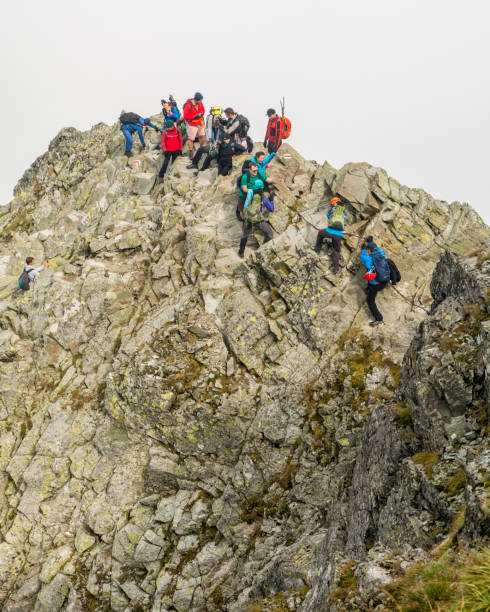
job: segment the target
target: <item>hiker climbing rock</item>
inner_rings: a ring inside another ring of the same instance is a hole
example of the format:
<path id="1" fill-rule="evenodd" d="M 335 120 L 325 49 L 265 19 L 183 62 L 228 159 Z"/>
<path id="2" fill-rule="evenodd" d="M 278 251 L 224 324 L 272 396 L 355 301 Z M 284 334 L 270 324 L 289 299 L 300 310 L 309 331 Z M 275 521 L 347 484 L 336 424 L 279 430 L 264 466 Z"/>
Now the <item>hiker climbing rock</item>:
<path id="1" fill-rule="evenodd" d="M 168 118 L 165 123 L 165 128 L 161 137 L 161 145 L 164 156 L 164 161 L 158 175 L 161 179 L 165 175 L 170 159 L 174 162 L 176 158 L 182 154 L 183 139 L 181 131 L 176 127 L 175 122 Z"/>
<path id="2" fill-rule="evenodd" d="M 364 242 L 360 257 L 368 271 L 365 275 L 369 283 L 366 288 L 367 302 L 371 312 L 375 320 L 369 324 L 374 327 L 383 323 L 383 316 L 377 307 L 375 302 L 377 294 L 386 287 L 390 279 L 390 268 L 385 254 L 376 244 L 373 240 L 372 236 L 368 236 Z"/>
<path id="3" fill-rule="evenodd" d="M 265 243 L 271 240 L 273 236 L 273 230 L 270 224 L 263 218 L 267 211 L 274 212 L 274 202 L 271 196 L 264 197 L 263 191 L 264 187 L 264 183 L 260 178 L 256 178 L 251 181 L 244 206 L 244 210 L 241 214 L 244 220 L 242 236 L 239 248 L 238 255 L 243 258 L 247 241 L 250 234 L 253 230 L 259 230 L 263 232 L 265 237 L 264 242 Z"/>
<path id="4" fill-rule="evenodd" d="M 187 146 L 189 150 L 189 158 L 192 160 L 194 156 L 194 142 L 197 136 L 201 146 L 205 145 L 205 134 L 204 119 L 205 109 L 202 102 L 203 98 L 202 94 L 200 92 L 196 92 L 193 98 L 189 98 L 185 103 L 183 109 L 183 117 L 186 122 L 187 130 Z"/>
<path id="5" fill-rule="evenodd" d="M 133 135 L 136 131 L 139 137 L 142 149 L 142 150 L 146 147 L 143 135 L 143 126 L 149 126 L 156 130 L 161 131 L 159 127 L 153 124 L 149 118 L 143 118 L 135 113 L 130 112 L 126 113 L 122 113 L 119 119 L 121 126 L 121 130 L 126 140 L 125 153 L 126 157 L 130 157 L 133 143 Z"/>
<path id="6" fill-rule="evenodd" d="M 267 156 L 264 152 L 260 151 L 253 157 L 252 157 L 250 161 L 256 163 L 260 172 L 265 172 L 267 167 L 274 157 L 275 157 L 276 153 L 274 152 Z"/>
<path id="7" fill-rule="evenodd" d="M 326 214 L 328 221 L 328 226 L 324 229 L 319 231 L 317 235 L 316 244 L 311 248 L 319 255 L 324 238 L 330 238 L 332 242 L 332 255 L 333 271 L 336 275 L 339 270 L 339 266 L 341 247 L 341 240 L 343 236 L 344 229 L 347 224 L 347 213 L 344 206 L 341 202 L 341 198 L 335 197 L 330 200 L 330 207 Z"/>
<path id="8" fill-rule="evenodd" d="M 26 258 L 26 264 L 22 273 L 19 279 L 19 287 L 24 291 L 30 290 L 30 283 L 34 282 L 37 275 L 45 269 L 49 267 L 49 260 L 47 259 L 44 261 L 42 266 L 38 267 L 33 267 L 34 259 L 31 255 Z"/>
<path id="9" fill-rule="evenodd" d="M 232 169 L 232 165 L 233 151 L 231 143 L 231 138 L 229 134 L 224 134 L 222 142 L 218 143 L 214 150 L 208 154 L 202 166 L 201 171 L 208 169 L 210 164 L 213 159 L 217 159 L 218 169 L 218 174 L 224 176 L 228 175 Z"/>
<path id="10" fill-rule="evenodd" d="M 246 151 L 251 152 L 253 148 L 253 143 L 248 136 L 248 131 L 250 127 L 250 124 L 247 118 L 235 112 L 233 108 L 227 107 L 224 112 L 227 120 L 225 130 L 232 138 L 234 144 L 233 148 L 235 154 L 240 154 L 246 152 Z"/>
<path id="11" fill-rule="evenodd" d="M 265 148 L 266 146 L 269 153 L 277 152 L 282 142 L 282 136 L 283 126 L 281 118 L 272 107 L 267 110 L 268 121 L 266 134 L 263 145 Z"/>
<path id="12" fill-rule="evenodd" d="M 253 188 L 256 178 L 261 179 L 264 184 L 274 182 L 269 177 L 268 179 L 264 172 L 260 171 L 256 162 L 250 162 L 247 170 L 243 172 L 240 181 L 238 196 L 238 201 L 236 211 L 236 215 L 239 220 L 243 219 L 241 213 L 242 213 L 247 195 L 248 190 Z"/>

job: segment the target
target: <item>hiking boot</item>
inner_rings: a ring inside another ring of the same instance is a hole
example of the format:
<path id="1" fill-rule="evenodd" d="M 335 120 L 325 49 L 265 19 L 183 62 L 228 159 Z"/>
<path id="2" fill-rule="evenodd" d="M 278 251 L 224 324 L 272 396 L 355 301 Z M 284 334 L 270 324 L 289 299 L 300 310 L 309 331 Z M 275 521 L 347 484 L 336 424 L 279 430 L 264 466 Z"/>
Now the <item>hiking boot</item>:
<path id="1" fill-rule="evenodd" d="M 197 170 L 198 168 L 196 164 L 192 163 L 188 165 L 187 164 L 186 168 L 189 169 Z"/>
<path id="2" fill-rule="evenodd" d="M 244 257 L 244 252 L 240 252 L 240 250 L 238 253 L 239 257 L 243 259 Z"/>
<path id="3" fill-rule="evenodd" d="M 377 321 L 373 321 L 368 324 L 372 327 L 375 327 L 379 325 L 383 324 L 383 321 L 379 321 L 375 320 Z"/>
<path id="4" fill-rule="evenodd" d="M 131 158 L 131 151 L 125 151 L 124 155 L 129 158 L 130 156 Z"/>

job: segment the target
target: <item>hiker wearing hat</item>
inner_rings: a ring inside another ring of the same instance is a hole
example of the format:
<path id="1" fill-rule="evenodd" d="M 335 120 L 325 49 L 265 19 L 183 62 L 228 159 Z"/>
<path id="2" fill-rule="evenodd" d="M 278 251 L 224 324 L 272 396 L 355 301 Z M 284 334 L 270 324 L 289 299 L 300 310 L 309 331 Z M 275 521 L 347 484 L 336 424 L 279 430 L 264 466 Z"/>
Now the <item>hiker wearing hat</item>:
<path id="1" fill-rule="evenodd" d="M 161 146 L 164 157 L 164 161 L 158 176 L 162 179 L 165 174 L 170 160 L 171 158 L 173 163 L 177 157 L 182 154 L 183 139 L 181 131 L 176 126 L 173 120 L 167 119 L 165 122 L 165 128 L 161 137 Z"/>
<path id="2" fill-rule="evenodd" d="M 269 108 L 266 113 L 269 119 L 268 121 L 266 134 L 263 145 L 265 148 L 266 146 L 269 153 L 277 152 L 282 142 L 282 134 L 283 126 L 281 118 L 273 108 Z"/>
<path id="3" fill-rule="evenodd" d="M 263 191 L 264 187 L 264 181 L 257 177 L 252 179 L 248 190 L 242 215 L 244 220 L 242 236 L 240 243 L 238 254 L 243 259 L 247 241 L 251 232 L 258 229 L 264 233 L 264 244 L 273 238 L 273 230 L 270 224 L 264 218 L 266 212 L 274 212 L 274 202 L 271 196 L 264 197 Z"/>
<path id="4" fill-rule="evenodd" d="M 369 272 L 364 275 L 368 282 L 366 289 L 367 303 L 375 320 L 370 323 L 370 326 L 374 327 L 383 323 L 383 317 L 376 305 L 375 301 L 377 294 L 386 287 L 390 279 L 390 269 L 385 254 L 376 244 L 373 240 L 372 236 L 368 236 L 363 245 L 360 256 L 361 260 Z"/>
<path id="5" fill-rule="evenodd" d="M 133 142 L 133 135 L 136 131 L 138 135 L 141 143 L 142 150 L 146 147 L 143 135 L 143 127 L 148 126 L 156 130 L 161 131 L 159 127 L 153 124 L 149 118 L 144 118 L 133 112 L 123 112 L 119 118 L 121 125 L 121 130 L 126 140 L 125 151 L 125 155 L 130 158 Z"/>
<path id="6" fill-rule="evenodd" d="M 166 120 L 170 119 L 176 122 L 180 119 L 180 113 L 176 105 L 175 100 L 171 97 L 172 98 L 168 101 L 164 99 L 161 100 L 162 108 L 162 113 L 165 119 Z"/>
<path id="7" fill-rule="evenodd" d="M 204 119 L 205 109 L 202 101 L 203 97 L 201 93 L 196 92 L 193 98 L 188 99 L 185 103 L 183 109 L 183 117 L 186 122 L 187 128 L 187 144 L 189 151 L 189 157 L 192 161 L 194 155 L 193 144 L 197 135 L 201 147 L 205 142 L 205 134 Z"/>
<path id="8" fill-rule="evenodd" d="M 200 171 L 204 171 L 209 168 L 210 163 L 213 159 L 217 159 L 218 171 L 218 175 L 227 176 L 232 169 L 233 148 L 232 147 L 230 135 L 225 133 L 221 142 L 217 143 L 215 150 L 208 154 L 204 162 Z"/>
<path id="9" fill-rule="evenodd" d="M 335 197 L 330 200 L 330 206 L 326 215 L 328 220 L 328 226 L 324 229 L 319 231 L 317 236 L 316 243 L 312 248 L 319 255 L 324 238 L 330 238 L 332 243 L 332 261 L 334 274 L 338 274 L 339 266 L 341 246 L 341 240 L 343 236 L 344 229 L 347 224 L 347 213 L 339 197 Z"/>

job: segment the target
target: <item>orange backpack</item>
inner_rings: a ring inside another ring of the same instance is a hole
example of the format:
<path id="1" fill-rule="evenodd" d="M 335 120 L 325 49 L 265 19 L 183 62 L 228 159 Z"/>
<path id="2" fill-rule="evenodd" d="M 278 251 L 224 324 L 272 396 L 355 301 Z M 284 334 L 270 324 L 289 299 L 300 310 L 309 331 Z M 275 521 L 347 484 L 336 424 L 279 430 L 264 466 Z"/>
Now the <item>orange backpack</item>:
<path id="1" fill-rule="evenodd" d="M 282 118 L 282 132 L 281 136 L 282 140 L 286 140 L 290 136 L 291 130 L 291 120 L 284 116 Z"/>

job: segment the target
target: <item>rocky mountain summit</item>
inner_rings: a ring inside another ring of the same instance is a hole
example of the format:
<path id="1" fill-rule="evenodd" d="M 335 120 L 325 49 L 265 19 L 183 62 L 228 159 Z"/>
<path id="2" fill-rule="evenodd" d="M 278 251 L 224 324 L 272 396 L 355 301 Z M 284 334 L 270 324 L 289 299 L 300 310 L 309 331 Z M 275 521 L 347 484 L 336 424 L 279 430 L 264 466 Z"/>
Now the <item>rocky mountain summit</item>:
<path id="1" fill-rule="evenodd" d="M 286 143 L 268 170 L 277 186 L 274 239 L 265 245 L 251 239 L 243 261 L 237 255 L 241 228 L 235 217 L 237 175 L 245 157 L 235 159 L 233 175 L 219 178 L 214 168 L 195 176 L 180 157 L 161 184 L 154 183 L 162 158 L 155 133 L 149 150 L 126 160 L 120 127 L 101 124 L 84 133 L 64 128 L 18 182 L 12 202 L 0 211 L 0 608 L 6 612 L 103 611 L 318 611 L 399 609 L 389 588 L 406 568 L 452 546 L 474 547 L 488 536 L 490 348 L 490 231 L 467 204 L 439 202 L 422 190 L 403 187 L 383 170 L 364 163 L 350 163 L 339 169 L 305 160 Z M 402 283 L 377 297 L 386 325 L 370 329 L 359 252 L 362 239 L 352 235 L 343 241 L 341 274 L 332 275 L 327 246 L 319 257 L 309 249 L 317 232 L 302 219 L 321 224 L 332 193 L 349 198 L 349 231 L 360 236 L 371 234 L 401 269 Z M 30 291 L 22 293 L 16 284 L 26 255 L 50 259 L 52 267 L 38 276 Z"/>

